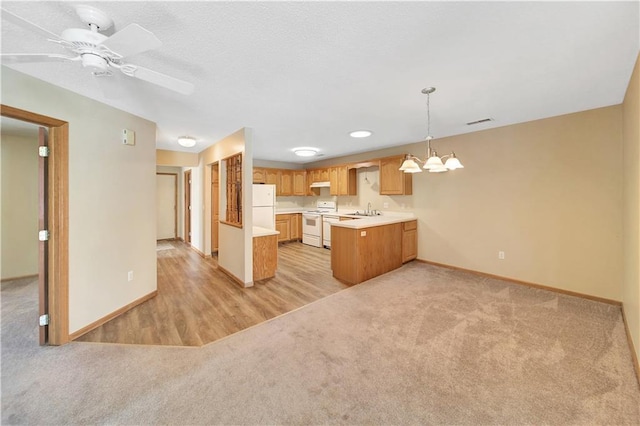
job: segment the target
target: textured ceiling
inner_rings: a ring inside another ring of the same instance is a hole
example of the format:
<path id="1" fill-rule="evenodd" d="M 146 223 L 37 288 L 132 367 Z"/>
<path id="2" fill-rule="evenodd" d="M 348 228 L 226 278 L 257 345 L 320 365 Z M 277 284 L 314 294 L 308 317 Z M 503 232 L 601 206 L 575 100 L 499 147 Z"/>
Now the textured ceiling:
<path id="1" fill-rule="evenodd" d="M 129 62 L 195 83 L 195 93 L 186 96 L 121 75 L 121 91 L 106 99 L 91 75 L 77 63 L 19 64 L 12 68 L 156 122 L 158 126 L 157 148 L 198 152 L 242 127 L 254 128 L 254 158 L 296 162 L 316 160 L 297 158 L 290 150 L 298 146 L 316 146 L 325 158 L 420 141 L 426 134 L 426 103 L 420 89 L 432 85 L 438 89 L 431 97 L 432 134 L 437 138 L 621 103 L 639 50 L 639 2 L 178 2 L 87 2 L 109 14 L 116 25 L 107 35 L 135 22 L 153 32 L 164 44 L 158 49 L 126 58 Z M 82 26 L 70 2 L 2 2 L 2 7 L 59 35 L 66 28 Z M 62 48 L 3 19 L 1 53 L 65 53 Z M 175 142 L 180 135 L 194 135 L 199 144 L 193 149 L 181 149 Z M 349 130 L 368 129 L 375 133 L 371 137 L 359 140 L 348 137 Z M 466 122 L 492 117 L 492 122 L 467 127 Z"/>

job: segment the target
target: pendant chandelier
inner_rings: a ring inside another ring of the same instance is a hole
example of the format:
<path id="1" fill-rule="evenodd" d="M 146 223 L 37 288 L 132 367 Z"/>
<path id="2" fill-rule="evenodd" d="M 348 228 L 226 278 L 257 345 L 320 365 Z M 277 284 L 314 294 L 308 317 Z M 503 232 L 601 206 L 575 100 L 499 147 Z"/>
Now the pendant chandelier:
<path id="1" fill-rule="evenodd" d="M 422 90 L 422 93 L 427 95 L 427 133 L 426 140 L 427 144 L 426 159 L 422 160 L 416 157 L 411 154 L 407 154 L 403 163 L 399 170 L 405 173 L 418 173 L 425 169 L 432 173 L 446 172 L 450 170 L 460 169 L 464 167 L 456 156 L 453 151 L 449 154 L 439 157 L 434 149 L 431 148 L 431 141 L 434 139 L 430 131 L 430 95 L 437 90 L 433 87 L 429 87 Z M 419 164 L 423 164 L 422 169 Z"/>

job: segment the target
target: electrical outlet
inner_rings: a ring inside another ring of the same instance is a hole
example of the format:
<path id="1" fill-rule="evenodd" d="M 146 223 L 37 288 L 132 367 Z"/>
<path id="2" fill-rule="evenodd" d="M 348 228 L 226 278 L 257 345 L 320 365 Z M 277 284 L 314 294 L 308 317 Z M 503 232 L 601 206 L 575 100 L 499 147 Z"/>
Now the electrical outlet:
<path id="1" fill-rule="evenodd" d="M 389 204 L 390 203 L 387 202 L 383 203 L 383 208 L 387 209 L 388 207 L 389 209 Z"/>
<path id="2" fill-rule="evenodd" d="M 505 252 L 503 251 L 499 251 L 498 253 L 498 257 L 500 260 L 504 260 L 505 258 Z"/>
<path id="3" fill-rule="evenodd" d="M 128 274 L 128 280 L 129 282 L 133 281 L 134 276 L 133 275 L 133 271 L 129 271 Z"/>

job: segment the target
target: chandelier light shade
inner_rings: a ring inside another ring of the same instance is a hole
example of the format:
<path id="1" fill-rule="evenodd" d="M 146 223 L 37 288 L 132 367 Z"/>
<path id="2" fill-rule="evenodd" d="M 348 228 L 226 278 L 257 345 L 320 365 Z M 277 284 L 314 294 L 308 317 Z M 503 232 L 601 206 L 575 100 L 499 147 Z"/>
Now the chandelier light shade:
<path id="1" fill-rule="evenodd" d="M 439 173 L 464 168 L 464 167 L 453 151 L 449 154 L 439 157 L 436 151 L 431 149 L 431 141 L 434 139 L 430 132 L 430 95 L 436 90 L 435 87 L 429 87 L 422 90 L 422 93 L 427 95 L 427 135 L 425 139 L 427 144 L 426 160 L 422 160 L 410 154 L 407 154 L 403 163 L 399 169 L 405 173 L 417 173 L 422 171 L 423 168 L 431 173 Z M 419 164 L 423 164 L 422 169 L 420 168 Z"/>
<path id="2" fill-rule="evenodd" d="M 196 145 L 196 139 L 192 137 L 188 136 L 182 136 L 178 138 L 178 144 L 184 147 L 190 148 Z"/>
<path id="3" fill-rule="evenodd" d="M 417 173 L 422 172 L 422 171 L 419 165 L 414 159 L 415 158 L 411 154 L 407 154 L 404 161 L 399 170 L 403 171 L 406 173 Z"/>

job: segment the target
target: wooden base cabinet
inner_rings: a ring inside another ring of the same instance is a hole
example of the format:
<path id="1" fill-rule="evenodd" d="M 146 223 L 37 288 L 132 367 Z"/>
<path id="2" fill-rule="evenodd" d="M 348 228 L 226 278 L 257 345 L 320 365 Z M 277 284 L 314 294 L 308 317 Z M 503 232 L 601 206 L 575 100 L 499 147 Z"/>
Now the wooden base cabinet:
<path id="1" fill-rule="evenodd" d="M 277 266 L 277 251 L 278 235 L 268 235 L 270 236 L 253 237 L 253 281 L 255 281 L 275 277 Z"/>
<path id="2" fill-rule="evenodd" d="M 403 225 L 402 245 L 402 263 L 408 262 L 417 258 L 417 220 L 405 222 L 401 225 Z"/>
<path id="3" fill-rule="evenodd" d="M 346 283 L 357 284 L 400 267 L 402 263 L 402 255 L 403 233 L 402 223 L 391 224 L 359 229 L 348 228 L 333 226 L 331 234 L 331 265 L 334 277 Z"/>
<path id="4" fill-rule="evenodd" d="M 301 214 L 296 213 L 294 214 L 280 214 L 276 215 L 276 230 L 280 232 L 278 238 L 278 242 L 301 240 L 302 238 L 302 221 Z"/>

